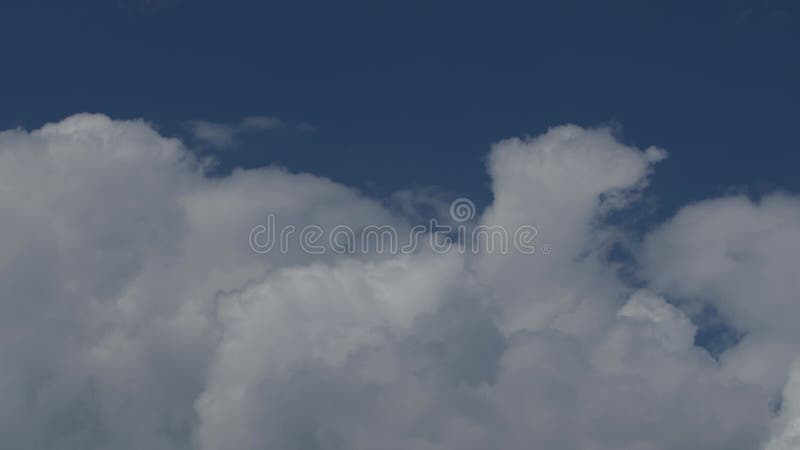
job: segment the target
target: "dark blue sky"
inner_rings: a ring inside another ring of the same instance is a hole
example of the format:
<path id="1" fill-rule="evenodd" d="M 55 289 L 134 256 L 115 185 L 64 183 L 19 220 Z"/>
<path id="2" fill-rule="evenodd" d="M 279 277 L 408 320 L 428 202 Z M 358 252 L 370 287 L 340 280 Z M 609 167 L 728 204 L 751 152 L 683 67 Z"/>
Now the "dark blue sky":
<path id="1" fill-rule="evenodd" d="M 379 195 L 400 188 L 436 184 L 449 191 L 485 201 L 489 194 L 483 159 L 492 141 L 516 135 L 537 134 L 554 124 L 614 125 L 625 142 L 643 146 L 654 144 L 669 150 L 672 157 L 660 165 L 652 187 L 665 215 L 684 203 L 739 188 L 755 194 L 773 189 L 800 190 L 797 168 L 800 157 L 800 4 L 787 1 L 658 1 L 435 2 L 378 0 L 350 2 L 211 0 L 93 0 L 83 1 L 5 0 L 0 7 L 0 44 L 2 48 L 0 128 L 32 127 L 79 112 L 103 112 L 115 118 L 142 117 L 159 125 L 166 134 L 181 135 L 186 120 L 234 121 L 248 115 L 271 115 L 293 122 L 306 121 L 317 127 L 312 133 L 254 136 L 238 148 L 218 154 L 225 167 L 277 163 L 329 177 Z"/>

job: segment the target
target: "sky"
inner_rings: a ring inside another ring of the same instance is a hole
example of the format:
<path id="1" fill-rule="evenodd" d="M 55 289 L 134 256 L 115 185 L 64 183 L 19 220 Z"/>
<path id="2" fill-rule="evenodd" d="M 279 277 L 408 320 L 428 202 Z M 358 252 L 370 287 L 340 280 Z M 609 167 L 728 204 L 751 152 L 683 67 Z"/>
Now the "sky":
<path id="1" fill-rule="evenodd" d="M 797 176 L 800 8 L 784 1 L 698 2 L 284 2 L 153 0 L 62 2 L 8 0 L 0 6 L 0 390 L 0 448 L 31 450 L 374 450 L 530 450 L 791 450 L 800 448 L 800 280 L 800 180 Z"/>
<path id="2" fill-rule="evenodd" d="M 653 179 L 663 218 L 683 204 L 736 189 L 755 195 L 778 188 L 798 191 L 796 106 L 800 100 L 800 34 L 797 3 L 786 1 L 584 2 L 580 1 L 420 2 L 365 1 L 361 2 L 267 1 L 106 0 L 71 2 L 5 1 L 0 26 L 5 68 L 0 75 L 0 127 L 36 127 L 78 112 L 102 112 L 116 118 L 145 118 L 170 135 L 185 136 L 187 121 L 236 122 L 247 116 L 267 116 L 314 125 L 314 133 L 255 134 L 219 159 L 224 169 L 280 164 L 294 171 L 309 171 L 381 195 L 406 187 L 436 185 L 487 204 L 490 191 L 482 159 L 493 142 L 510 136 L 535 135 L 562 123 L 614 127 L 624 141 L 638 146 L 657 145 L 670 150 L 672 156 Z"/>

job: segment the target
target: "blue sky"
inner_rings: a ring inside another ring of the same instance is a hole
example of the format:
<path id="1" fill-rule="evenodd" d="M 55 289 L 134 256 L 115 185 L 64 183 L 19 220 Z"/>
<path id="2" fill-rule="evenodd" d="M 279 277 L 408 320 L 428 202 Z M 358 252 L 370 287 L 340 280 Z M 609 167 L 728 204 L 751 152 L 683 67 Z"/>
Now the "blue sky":
<path id="1" fill-rule="evenodd" d="M 248 135 L 236 148 L 217 155 L 224 168 L 282 163 L 294 171 L 310 171 L 379 195 L 399 189 L 431 185 L 487 203 L 490 197 L 484 159 L 492 142 L 512 136 L 541 133 L 552 126 L 570 122 L 584 126 L 611 125 L 624 142 L 642 147 L 655 144 L 671 152 L 652 180 L 662 218 L 687 202 L 737 190 L 756 195 L 779 188 L 797 192 L 800 86 L 800 7 L 789 1 L 578 2 L 574 1 L 518 2 L 399 2 L 385 1 L 329 2 L 104 0 L 75 2 L 10 0 L 3 3 L 0 26 L 4 65 L 0 75 L 0 128 L 33 128 L 78 112 L 102 112 L 116 118 L 146 118 L 168 135 L 186 136 L 185 121 L 235 122 L 246 116 L 275 116 L 292 123 L 307 122 L 316 127 L 312 133 L 264 133 Z"/>

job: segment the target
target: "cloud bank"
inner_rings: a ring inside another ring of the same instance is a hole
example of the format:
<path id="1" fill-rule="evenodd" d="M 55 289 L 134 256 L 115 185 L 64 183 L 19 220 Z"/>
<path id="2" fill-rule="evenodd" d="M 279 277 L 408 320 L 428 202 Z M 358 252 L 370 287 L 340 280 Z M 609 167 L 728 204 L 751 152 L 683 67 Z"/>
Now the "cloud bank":
<path id="1" fill-rule="evenodd" d="M 248 247 L 248 230 L 271 212 L 300 227 L 306 224 L 360 228 L 375 222 L 410 228 L 409 217 L 324 178 L 269 168 L 236 171 L 224 178 L 209 177 L 180 140 L 160 136 L 148 123 L 81 114 L 33 131 L 11 130 L 0 133 L 0 381 L 0 447 L 20 449 L 532 449 L 795 449 L 800 439 L 799 333 L 794 325 L 800 289 L 793 264 L 800 249 L 800 202 L 790 195 L 774 194 L 756 202 L 738 197 L 712 199 L 687 206 L 639 242 L 607 219 L 612 212 L 633 207 L 664 150 L 632 148 L 615 140 L 608 130 L 561 126 L 535 138 L 496 142 L 487 158 L 494 199 L 476 223 L 511 227 L 533 223 L 554 247 L 551 255 L 439 254 L 423 250 L 411 255 L 256 254 Z M 715 357 L 694 342 L 700 322 L 694 311 L 711 306 L 745 337 Z M 623 280 L 607 254 L 615 243 L 632 241 L 639 286 Z"/>

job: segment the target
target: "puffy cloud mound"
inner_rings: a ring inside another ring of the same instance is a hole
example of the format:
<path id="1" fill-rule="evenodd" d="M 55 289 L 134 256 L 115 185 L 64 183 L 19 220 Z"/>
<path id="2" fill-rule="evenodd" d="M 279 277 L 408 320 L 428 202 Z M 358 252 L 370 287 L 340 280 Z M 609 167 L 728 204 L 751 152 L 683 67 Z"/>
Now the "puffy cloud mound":
<path id="1" fill-rule="evenodd" d="M 423 249 L 411 254 L 310 255 L 300 252 L 258 254 L 249 248 L 248 231 L 270 212 L 295 227 L 385 224 L 408 230 L 408 220 L 352 189 L 309 174 L 292 174 L 276 168 L 236 171 L 224 178 L 212 178 L 179 140 L 163 137 L 143 121 L 114 121 L 102 115 L 77 115 L 34 131 L 12 130 L 0 133 L 0 362 L 0 448 L 30 449 L 510 449 L 793 449 L 798 439 L 797 332 L 792 323 L 800 289 L 792 267 L 800 242 L 800 205 L 794 197 L 775 194 L 756 203 L 737 197 L 691 204 L 646 237 L 636 255 L 643 286 L 629 286 L 608 259 L 608 248 L 626 234 L 606 221 L 610 211 L 634 207 L 654 165 L 667 155 L 657 148 L 641 150 L 620 143 L 606 130 L 563 126 L 531 139 L 495 143 L 487 160 L 495 199 L 475 224 L 512 228 L 533 223 L 552 253 L 436 253 Z M 695 343 L 694 307 L 709 304 L 746 337 L 714 358 Z"/>

